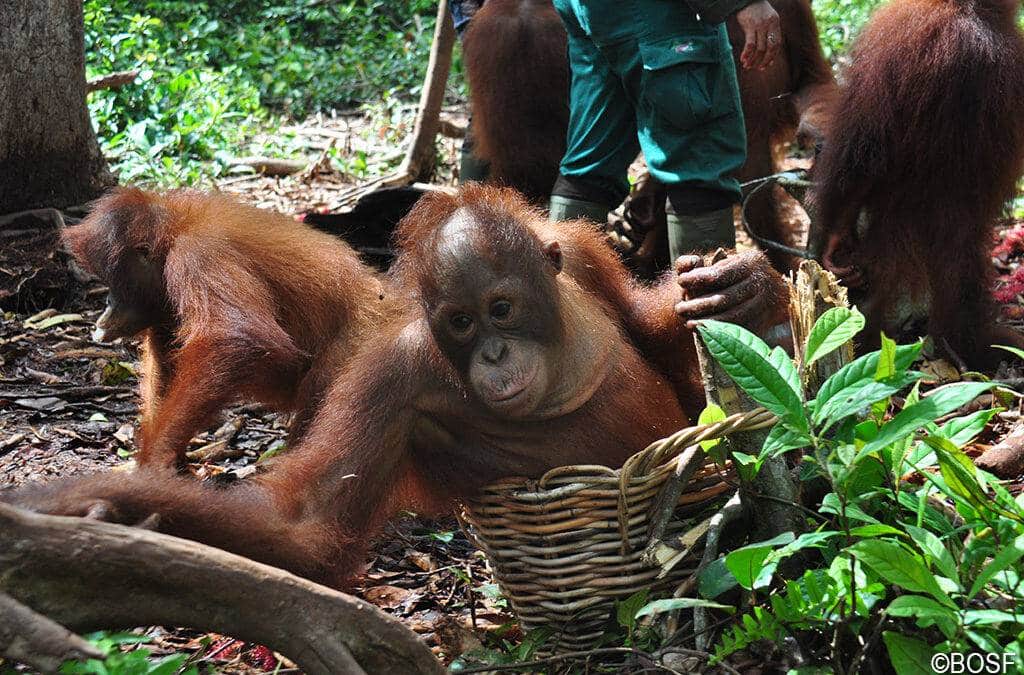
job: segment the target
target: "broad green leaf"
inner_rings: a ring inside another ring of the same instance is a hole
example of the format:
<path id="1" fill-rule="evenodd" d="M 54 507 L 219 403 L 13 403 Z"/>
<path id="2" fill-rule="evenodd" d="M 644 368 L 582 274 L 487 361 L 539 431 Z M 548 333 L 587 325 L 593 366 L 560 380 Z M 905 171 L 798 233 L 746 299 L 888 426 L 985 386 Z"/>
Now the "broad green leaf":
<path id="1" fill-rule="evenodd" d="M 846 388 L 835 393 L 827 402 L 816 406 L 813 417 L 814 425 L 820 425 L 825 423 L 832 424 L 875 403 L 887 399 L 924 376 L 916 371 L 909 371 L 883 382 L 866 379 L 856 381 Z"/>
<path id="2" fill-rule="evenodd" d="M 893 631 L 883 631 L 883 640 L 886 646 L 892 666 L 898 675 L 934 675 L 930 665 L 934 650 L 926 643 L 914 638 L 907 637 Z"/>
<path id="3" fill-rule="evenodd" d="M 850 532 L 851 535 L 863 538 L 873 538 L 888 535 L 903 536 L 903 532 L 891 526 L 879 523 L 852 528 Z"/>
<path id="4" fill-rule="evenodd" d="M 702 607 L 723 610 L 730 614 L 735 613 L 735 607 L 730 605 L 726 605 L 708 600 L 697 598 L 668 598 L 650 602 L 640 609 L 636 614 L 637 619 L 649 615 L 653 615 L 673 611 L 680 609 L 689 609 L 697 607 Z"/>
<path id="5" fill-rule="evenodd" d="M 874 539 L 860 541 L 848 549 L 863 563 L 886 581 L 910 591 L 927 593 L 944 605 L 955 608 L 955 604 L 942 589 L 924 563 L 920 556 L 895 542 Z"/>
<path id="6" fill-rule="evenodd" d="M 907 524 L 904 524 L 906 531 L 918 546 L 932 561 L 942 574 L 954 580 L 959 580 L 959 575 L 957 565 L 952 555 L 938 536 L 926 529 Z"/>
<path id="7" fill-rule="evenodd" d="M 986 632 L 981 632 L 967 628 L 964 632 L 977 647 L 982 651 L 992 654 L 999 654 L 1009 645 L 1002 644 L 995 640 Z"/>
<path id="8" fill-rule="evenodd" d="M 767 541 L 759 542 L 745 546 L 729 553 L 725 557 L 726 566 L 743 588 L 752 589 L 761 578 L 766 566 L 766 559 L 776 546 L 788 544 L 794 541 L 794 535 L 790 532 L 786 532 Z"/>
<path id="9" fill-rule="evenodd" d="M 941 536 L 952 534 L 953 528 L 946 516 L 928 503 L 928 490 L 923 489 L 915 492 L 899 491 L 898 498 L 900 505 L 910 512 L 918 514 L 921 525 Z"/>
<path id="10" fill-rule="evenodd" d="M 968 415 L 955 418 L 938 427 L 937 434 L 947 439 L 957 447 L 962 447 L 970 442 L 983 431 L 992 417 L 1002 410 L 1000 407 L 994 409 L 982 410 Z"/>
<path id="11" fill-rule="evenodd" d="M 760 463 L 757 457 L 738 451 L 731 451 L 730 456 L 740 476 L 744 480 L 752 480 L 757 474 L 760 467 Z"/>
<path id="12" fill-rule="evenodd" d="M 810 446 L 813 442 L 808 434 L 790 429 L 784 424 L 780 422 L 775 425 L 769 433 L 759 454 L 759 459 L 764 459 L 776 456 L 794 449 Z"/>
<path id="13" fill-rule="evenodd" d="M 919 627 L 925 628 L 936 624 L 947 638 L 955 634 L 956 628 L 959 624 L 959 617 L 957 611 L 939 603 L 928 597 L 913 595 L 902 595 L 891 602 L 885 611 L 891 616 L 915 618 Z"/>
<path id="14" fill-rule="evenodd" d="M 973 505 L 983 505 L 989 499 L 979 481 L 976 468 L 970 458 L 952 443 L 943 437 L 929 436 L 922 440 L 935 451 L 943 480 L 953 492 Z"/>
<path id="15" fill-rule="evenodd" d="M 838 393 L 857 382 L 864 380 L 874 381 L 880 357 L 880 352 L 872 352 L 856 359 L 842 368 L 827 379 L 822 385 L 818 392 L 814 407 L 819 409 Z M 901 372 L 906 370 L 917 358 L 922 348 L 923 344 L 919 342 L 914 344 L 897 347 L 895 358 L 896 370 Z"/>
<path id="16" fill-rule="evenodd" d="M 1012 511 L 1016 514 L 1014 518 L 1020 520 L 1024 520 L 1024 511 L 1020 510 L 1011 493 L 1003 485 L 998 478 L 980 468 L 978 469 L 979 479 L 983 484 L 986 489 L 991 489 L 996 498 L 995 500 L 998 505 Z"/>
<path id="17" fill-rule="evenodd" d="M 845 511 L 846 517 L 852 520 L 874 524 L 878 524 L 879 520 L 865 513 L 858 505 L 851 503 L 847 503 Z M 830 493 L 823 499 L 819 510 L 823 513 L 832 513 L 836 515 L 843 515 L 842 505 L 838 497 L 835 493 Z"/>
<path id="18" fill-rule="evenodd" d="M 992 347 L 1006 351 L 1024 360 L 1024 350 L 1017 348 L 1009 346 L 1003 345 L 991 345 Z"/>
<path id="19" fill-rule="evenodd" d="M 957 383 L 939 388 L 923 399 L 906 407 L 881 428 L 877 437 L 862 448 L 857 455 L 858 460 L 910 435 L 923 426 L 969 402 L 995 385 L 991 383 Z"/>
<path id="20" fill-rule="evenodd" d="M 795 363 L 788 353 L 780 347 L 776 346 L 771 351 L 769 357 L 769 361 L 776 368 L 777 372 L 783 376 L 793 391 L 798 393 L 802 392 L 802 385 L 800 376 Z"/>
<path id="21" fill-rule="evenodd" d="M 703 426 L 708 425 L 725 420 L 727 416 L 724 410 L 720 407 L 714 404 L 709 404 L 700 414 L 698 420 L 698 425 Z M 710 439 L 712 440 L 701 441 L 700 446 L 706 452 L 717 446 L 721 443 L 721 439 Z"/>
<path id="22" fill-rule="evenodd" d="M 555 633 L 555 628 L 548 626 L 542 626 L 531 630 L 524 636 L 523 640 L 515 651 L 515 656 L 518 661 L 525 661 L 531 659 L 537 650 L 547 642 Z"/>
<path id="23" fill-rule="evenodd" d="M 933 436 L 925 437 L 924 442 L 936 452 L 942 480 L 949 491 L 965 500 L 977 511 L 994 511 L 1007 518 L 1022 521 L 1021 515 L 1008 510 L 996 501 L 990 498 L 981 482 L 981 477 L 972 460 L 962 451 L 945 438 Z"/>
<path id="24" fill-rule="evenodd" d="M 648 590 L 642 590 L 637 592 L 625 599 L 617 603 L 617 620 L 619 625 L 627 630 L 632 631 L 636 624 L 637 613 L 643 606 L 647 604 Z"/>
<path id="25" fill-rule="evenodd" d="M 700 595 L 705 598 L 714 598 L 732 589 L 737 586 L 737 580 L 727 567 L 724 558 L 718 558 L 710 563 L 699 573 L 698 586 Z"/>
<path id="26" fill-rule="evenodd" d="M 1000 624 L 1007 624 L 1007 626 L 1019 625 L 1024 623 L 1024 619 L 1019 614 L 1017 615 L 1004 611 L 988 609 L 980 610 L 969 610 L 964 613 L 964 621 L 965 625 L 974 626 Z"/>
<path id="27" fill-rule="evenodd" d="M 190 656 L 187 654 L 182 654 L 178 655 L 172 655 L 164 658 L 155 664 L 151 666 L 146 675 L 174 675 L 180 671 L 186 660 Z"/>
<path id="28" fill-rule="evenodd" d="M 849 467 L 842 479 L 837 474 L 837 486 L 842 487 L 849 502 L 856 504 L 865 502 L 870 506 L 874 506 L 876 502 L 874 496 L 877 492 L 879 486 L 885 484 L 888 474 L 886 469 L 882 462 L 872 461 L 868 462 L 860 462 Z"/>
<path id="29" fill-rule="evenodd" d="M 882 333 L 881 336 L 881 343 L 880 356 L 874 377 L 874 379 L 880 381 L 888 379 L 892 377 L 896 374 L 896 351 L 897 347 L 895 342 Z"/>
<path id="30" fill-rule="evenodd" d="M 1024 556 L 1024 535 L 1021 535 L 1000 550 L 988 565 L 980 573 L 971 588 L 968 597 L 973 598 L 995 575 L 1011 566 Z"/>
<path id="31" fill-rule="evenodd" d="M 784 559 L 802 550 L 809 548 L 820 548 L 829 540 L 837 536 L 843 535 L 838 531 L 821 531 L 802 534 L 793 541 L 771 552 L 768 557 L 768 562 L 780 562 Z"/>
<path id="32" fill-rule="evenodd" d="M 739 326 L 715 321 L 704 321 L 698 328 L 701 336 L 713 356 L 736 383 L 758 403 L 782 418 L 790 421 L 794 428 L 806 430 L 808 425 L 803 413 L 801 395 L 792 386 L 786 375 L 781 374 L 772 360 L 771 349 L 755 335 Z"/>
<path id="33" fill-rule="evenodd" d="M 865 324 L 865 317 L 855 308 L 834 307 L 828 310 L 819 317 L 811 331 L 807 343 L 804 362 L 809 365 L 840 347 L 862 330 Z"/>

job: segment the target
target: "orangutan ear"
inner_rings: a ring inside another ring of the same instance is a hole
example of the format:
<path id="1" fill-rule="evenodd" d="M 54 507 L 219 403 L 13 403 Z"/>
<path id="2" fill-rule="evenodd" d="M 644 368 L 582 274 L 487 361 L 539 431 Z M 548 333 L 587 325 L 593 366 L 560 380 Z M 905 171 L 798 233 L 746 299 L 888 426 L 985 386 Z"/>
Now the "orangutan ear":
<path id="1" fill-rule="evenodd" d="M 543 249 L 549 261 L 554 268 L 556 274 L 561 272 L 563 266 L 562 255 L 560 244 L 556 241 L 551 241 L 544 244 Z"/>

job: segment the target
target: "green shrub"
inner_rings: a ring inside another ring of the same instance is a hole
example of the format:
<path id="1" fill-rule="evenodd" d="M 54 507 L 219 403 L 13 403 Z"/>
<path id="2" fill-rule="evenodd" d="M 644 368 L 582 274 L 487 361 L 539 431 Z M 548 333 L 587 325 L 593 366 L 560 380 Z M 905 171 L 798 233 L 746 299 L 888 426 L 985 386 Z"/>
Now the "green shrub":
<path id="1" fill-rule="evenodd" d="M 86 0 L 84 7 L 87 72 L 90 77 L 139 68 L 139 82 L 121 88 L 90 94 L 89 106 L 105 153 L 113 158 L 123 180 L 169 183 L 193 182 L 224 171 L 219 157 L 260 151 L 265 154 L 289 154 L 293 140 L 268 134 L 273 140 L 253 149 L 251 141 L 258 132 L 274 130 L 284 118 L 299 119 L 313 112 L 372 103 L 388 98 L 416 101 L 432 36 L 436 4 L 429 0 L 322 2 L 307 0 L 265 3 L 257 0 L 229 0 L 213 3 L 178 0 Z"/>
<path id="2" fill-rule="evenodd" d="M 847 673 L 884 646 L 897 673 L 918 673 L 934 654 L 956 652 L 1007 654 L 1018 664 L 1024 663 L 1024 593 L 1020 562 L 1024 554 L 1024 497 L 1013 498 L 993 477 L 976 468 L 961 448 L 979 434 L 998 409 L 984 410 L 950 419 L 949 415 L 995 386 L 987 382 L 962 382 L 943 386 L 922 397 L 917 390 L 924 375 L 912 369 L 922 345 L 898 346 L 883 336 L 883 349 L 856 359 L 829 378 L 811 400 L 805 396 L 797 368 L 787 356 L 738 326 L 707 321 L 699 330 L 710 351 L 741 388 L 780 418 L 757 458 L 733 453 L 740 474 L 754 475 L 766 459 L 795 448 L 804 448 L 804 477 L 826 481 L 830 489 L 808 525 L 814 529 L 797 537 L 789 533 L 732 551 L 702 573 L 700 588 L 720 590 L 740 586 L 758 600 L 722 637 L 715 655 L 720 659 L 755 642 L 794 637 L 813 662 Z M 864 327 L 864 319 L 856 310 L 834 309 L 822 316 L 810 337 L 804 360 L 805 364 L 835 349 Z M 776 573 L 779 562 L 799 552 L 810 555 L 811 564 L 800 579 L 781 580 Z M 890 417 L 888 413 L 897 394 L 906 396 L 901 410 Z M 904 479 L 913 474 L 919 482 Z"/>

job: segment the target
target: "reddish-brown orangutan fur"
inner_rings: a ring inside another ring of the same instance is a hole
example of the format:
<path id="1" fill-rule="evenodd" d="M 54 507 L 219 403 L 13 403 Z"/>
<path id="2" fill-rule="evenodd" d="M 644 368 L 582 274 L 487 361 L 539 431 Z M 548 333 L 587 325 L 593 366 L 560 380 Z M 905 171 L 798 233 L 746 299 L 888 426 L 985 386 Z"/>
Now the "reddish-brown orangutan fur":
<path id="1" fill-rule="evenodd" d="M 335 585 L 343 585 L 358 567 L 368 541 L 387 518 L 400 509 L 412 508 L 426 514 L 441 513 L 494 479 L 515 475 L 538 476 L 551 467 L 569 464 L 619 465 L 630 454 L 685 425 L 704 406 L 692 351 L 692 335 L 672 312 L 680 291 L 671 275 L 655 288 L 635 284 L 600 236 L 587 223 L 550 223 L 512 191 L 473 185 L 452 196 L 437 193 L 425 196 L 401 224 L 397 237 L 401 245 L 393 282 L 403 300 L 392 303 L 373 339 L 356 344 L 301 441 L 275 460 L 267 473 L 220 490 L 146 466 L 132 474 L 92 476 L 18 490 L 0 497 L 22 506 L 52 513 L 83 515 L 99 506 L 108 519 L 135 524 L 157 513 L 159 530 L 217 546 Z M 601 375 L 574 408 L 533 417 L 510 418 L 486 408 L 428 329 L 427 299 L 440 282 L 442 248 L 452 243 L 443 230 L 462 212 L 472 215 L 472 257 L 461 264 L 468 269 L 485 268 L 522 280 L 526 289 L 555 288 L 548 300 L 558 311 L 557 341 L 549 347 L 560 357 L 548 381 L 558 388 L 564 382 L 577 382 L 576 363 Z M 581 358 L 574 350 L 584 344 L 601 352 L 601 359 Z M 550 270 L 549 249 L 556 240 L 561 272 Z"/>
<path id="2" fill-rule="evenodd" d="M 285 216 L 245 206 L 225 196 L 182 190 L 159 195 L 135 189 L 119 189 L 98 201 L 87 220 L 66 230 L 63 238 L 78 260 L 122 297 L 138 297 L 138 293 L 164 294 L 167 300 L 152 311 L 142 336 L 144 357 L 140 465 L 169 466 L 181 461 L 189 440 L 226 405 L 237 400 L 259 401 L 281 411 L 312 410 L 329 381 L 327 364 L 339 364 L 348 345 L 378 318 L 384 297 L 381 282 L 345 243 Z M 158 270 L 161 288 L 137 289 L 140 279 L 130 278 L 118 264 L 131 250 L 142 247 Z M 323 365 L 318 372 L 306 377 L 313 362 Z M 299 416 L 293 429 L 299 431 L 306 418 Z"/>
<path id="3" fill-rule="evenodd" d="M 569 78 L 565 44 L 565 31 L 549 0 L 489 0 L 473 18 L 464 43 L 464 56 L 471 92 L 476 155 L 490 162 L 490 181 L 518 188 L 534 200 L 547 200 L 565 147 Z M 776 59 L 765 71 L 737 68 L 748 138 L 747 160 L 738 176 L 743 182 L 776 172 L 775 153 L 795 136 L 804 145 L 814 145 L 824 134 L 838 89 L 829 65 L 821 50 L 817 26 L 808 0 L 770 0 L 780 17 L 783 43 Z M 789 226 L 781 220 L 775 194 L 768 190 L 750 201 L 748 215 L 763 236 L 789 245 L 793 242 Z M 727 23 L 737 65 L 743 46 L 743 34 L 734 17 Z M 779 270 L 794 265 L 789 256 L 769 251 L 768 256 Z M 664 190 L 653 191 L 658 210 L 664 211 Z"/>
<path id="4" fill-rule="evenodd" d="M 879 330 L 899 333 L 890 316 L 898 296 L 927 307 L 927 331 L 937 338 L 944 338 L 956 353 L 972 364 L 989 361 L 984 352 L 992 342 L 1021 342 L 1019 336 L 995 329 L 990 300 L 992 228 L 1024 167 L 1024 118 L 1019 107 L 1024 98 L 1024 39 L 1016 24 L 1017 0 L 894 0 L 876 11 L 855 44 L 838 113 L 815 169 L 819 218 L 829 236 L 824 262 L 833 269 L 857 268 L 866 283 L 861 304 L 868 317 L 867 340 L 877 341 Z M 865 232 L 857 225 L 862 213 L 868 224 Z"/>
<path id="5" fill-rule="evenodd" d="M 569 70 L 566 55 L 566 35 L 560 19 L 549 0 L 488 0 L 471 21 L 463 43 L 464 60 L 470 85 L 475 155 L 489 163 L 489 182 L 516 187 L 532 201 L 547 203 L 565 147 L 569 112 L 568 107 Z"/>

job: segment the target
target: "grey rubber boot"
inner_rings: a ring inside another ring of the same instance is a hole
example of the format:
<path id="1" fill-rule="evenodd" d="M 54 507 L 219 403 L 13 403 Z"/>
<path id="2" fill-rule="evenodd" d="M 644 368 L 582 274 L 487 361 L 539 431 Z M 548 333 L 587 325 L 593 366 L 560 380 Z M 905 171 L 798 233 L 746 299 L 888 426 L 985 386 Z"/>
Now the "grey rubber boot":
<path id="1" fill-rule="evenodd" d="M 679 256 L 696 252 L 701 253 L 720 248 L 734 248 L 736 244 L 733 208 L 724 209 L 694 216 L 667 215 L 667 228 L 671 260 L 675 261 Z"/>
<path id="2" fill-rule="evenodd" d="M 549 216 L 552 221 L 561 221 L 582 218 L 592 221 L 603 228 L 607 222 L 610 209 L 607 205 L 588 201 L 574 199 L 553 194 L 550 200 L 550 212 Z"/>

